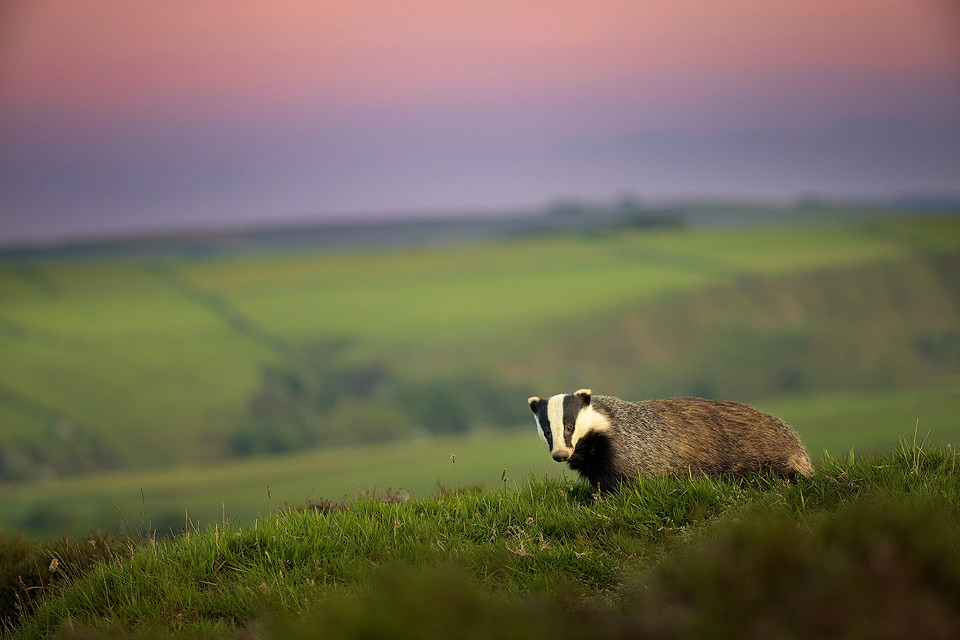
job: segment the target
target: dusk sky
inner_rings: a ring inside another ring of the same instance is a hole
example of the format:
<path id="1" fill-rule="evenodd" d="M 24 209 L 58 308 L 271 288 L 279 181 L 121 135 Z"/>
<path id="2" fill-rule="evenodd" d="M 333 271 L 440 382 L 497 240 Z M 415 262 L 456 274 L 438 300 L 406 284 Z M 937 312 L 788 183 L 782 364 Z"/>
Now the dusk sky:
<path id="1" fill-rule="evenodd" d="M 953 0 L 650 0 L 403 0 L 230 0 L 2 0 L 0 9 L 0 246 L 32 240 L 259 222 L 453 214 L 541 207 L 562 198 L 611 200 L 627 193 L 651 201 L 697 197 L 743 197 L 789 200 L 808 193 L 839 197 L 875 197 L 918 192 L 960 193 L 960 4 Z"/>

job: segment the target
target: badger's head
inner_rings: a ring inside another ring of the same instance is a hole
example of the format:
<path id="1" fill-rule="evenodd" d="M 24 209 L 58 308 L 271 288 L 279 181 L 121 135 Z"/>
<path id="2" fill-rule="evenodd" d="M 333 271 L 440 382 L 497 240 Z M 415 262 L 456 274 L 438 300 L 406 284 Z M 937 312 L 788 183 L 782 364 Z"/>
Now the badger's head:
<path id="1" fill-rule="evenodd" d="M 538 433 L 547 445 L 555 461 L 562 462 L 569 460 L 573 454 L 578 442 L 585 436 L 594 431 L 608 426 L 608 421 L 590 405 L 592 392 L 588 389 L 582 389 L 572 394 L 559 394 L 547 399 L 532 397 L 528 399 L 529 405 L 535 416 Z"/>

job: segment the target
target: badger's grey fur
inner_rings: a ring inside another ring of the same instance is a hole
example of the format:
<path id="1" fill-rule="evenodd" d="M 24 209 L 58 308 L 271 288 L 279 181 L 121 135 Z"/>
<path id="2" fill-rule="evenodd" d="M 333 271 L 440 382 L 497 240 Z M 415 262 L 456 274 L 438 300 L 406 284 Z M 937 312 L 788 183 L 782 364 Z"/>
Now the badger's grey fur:
<path id="1" fill-rule="evenodd" d="M 554 459 L 559 462 L 565 461 L 601 491 L 613 489 L 623 480 L 679 472 L 701 473 L 711 476 L 744 474 L 755 471 L 768 471 L 789 477 L 813 475 L 812 465 L 796 433 L 781 420 L 740 403 L 691 398 L 657 399 L 630 403 L 614 397 L 594 395 L 586 388 L 571 394 L 560 394 L 547 399 L 532 397 L 527 401 L 535 415 L 539 434 L 548 446 Z"/>

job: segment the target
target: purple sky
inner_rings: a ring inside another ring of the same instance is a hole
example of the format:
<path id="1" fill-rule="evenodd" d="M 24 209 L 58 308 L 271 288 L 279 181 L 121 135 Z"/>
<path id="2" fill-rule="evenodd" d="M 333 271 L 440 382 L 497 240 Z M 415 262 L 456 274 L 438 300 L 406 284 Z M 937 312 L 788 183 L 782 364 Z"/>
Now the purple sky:
<path id="1" fill-rule="evenodd" d="M 843 197 L 879 197 L 906 192 L 960 192 L 960 10 L 952 0 L 805 0 L 800 2 L 677 0 L 531 0 L 497 1 L 387 0 L 254 2 L 110 0 L 11 0 L 0 8 L 0 243 L 224 224 L 539 207 L 560 198 L 612 199 L 627 193 L 650 200 L 718 196 L 790 199 L 808 192 Z"/>

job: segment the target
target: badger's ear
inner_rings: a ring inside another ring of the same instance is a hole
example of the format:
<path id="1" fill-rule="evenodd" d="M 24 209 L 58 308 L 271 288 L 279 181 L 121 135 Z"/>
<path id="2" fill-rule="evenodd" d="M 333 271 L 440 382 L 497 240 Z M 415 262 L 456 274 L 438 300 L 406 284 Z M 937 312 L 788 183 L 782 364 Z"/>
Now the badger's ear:
<path id="1" fill-rule="evenodd" d="M 529 397 L 528 400 L 529 405 L 533 413 L 537 414 L 539 409 L 539 405 L 541 401 L 540 397 Z"/>
<path id="2" fill-rule="evenodd" d="M 576 391 L 574 395 L 578 400 L 583 408 L 589 405 L 591 401 L 592 391 L 589 389 L 581 389 Z"/>

